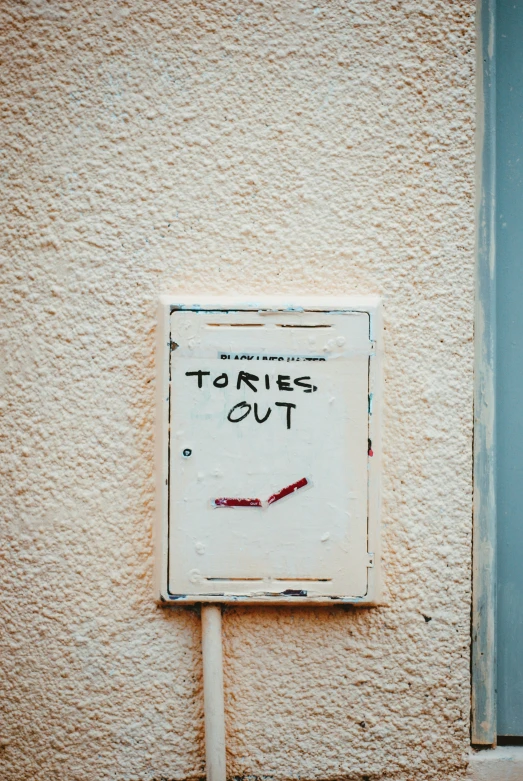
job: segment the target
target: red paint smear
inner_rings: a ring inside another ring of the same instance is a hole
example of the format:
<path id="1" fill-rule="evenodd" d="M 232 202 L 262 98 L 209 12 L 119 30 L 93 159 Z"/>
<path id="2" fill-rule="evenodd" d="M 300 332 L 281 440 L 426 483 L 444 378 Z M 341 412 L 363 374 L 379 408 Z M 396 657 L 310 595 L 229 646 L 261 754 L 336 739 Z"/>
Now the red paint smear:
<path id="1" fill-rule="evenodd" d="M 307 478 L 302 478 L 294 483 L 282 489 L 278 492 L 270 496 L 268 500 L 269 505 L 291 494 L 300 488 L 305 487 L 308 483 Z"/>
<path id="2" fill-rule="evenodd" d="M 369 449 L 368 454 L 371 458 L 374 455 L 372 449 Z"/>
<path id="3" fill-rule="evenodd" d="M 214 500 L 214 507 L 260 507 L 263 505 L 259 499 L 239 498 L 218 498 Z"/>

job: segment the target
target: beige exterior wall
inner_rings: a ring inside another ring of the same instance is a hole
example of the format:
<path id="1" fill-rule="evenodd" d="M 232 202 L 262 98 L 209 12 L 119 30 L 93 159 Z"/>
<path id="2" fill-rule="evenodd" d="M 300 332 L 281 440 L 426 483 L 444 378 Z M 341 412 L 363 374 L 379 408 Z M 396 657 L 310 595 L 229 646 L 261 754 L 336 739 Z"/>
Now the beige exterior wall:
<path id="1" fill-rule="evenodd" d="M 386 606 L 376 609 L 230 609 L 224 617 L 228 768 L 231 779 L 459 779 L 464 777 L 469 738 L 469 690 L 473 261 L 474 6 L 472 0 L 317 0 L 72 2 L 5 0 L 2 10 L 3 180 L 2 359 L 2 613 L 0 775 L 6 781 L 148 781 L 198 779 L 204 774 L 200 629 L 197 611 L 157 609 L 152 596 L 154 357 L 155 312 L 158 294 L 382 294 L 386 328 L 383 551 Z"/>

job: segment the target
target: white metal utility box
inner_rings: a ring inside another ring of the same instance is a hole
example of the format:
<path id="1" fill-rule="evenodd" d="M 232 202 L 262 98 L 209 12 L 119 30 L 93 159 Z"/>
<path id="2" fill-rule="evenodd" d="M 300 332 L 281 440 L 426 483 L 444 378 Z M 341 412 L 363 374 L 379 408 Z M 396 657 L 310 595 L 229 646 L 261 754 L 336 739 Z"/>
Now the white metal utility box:
<path id="1" fill-rule="evenodd" d="M 160 301 L 158 365 L 156 578 L 158 598 L 165 603 L 223 602 L 280 603 L 376 603 L 379 597 L 379 569 L 381 350 L 382 333 L 380 303 L 378 298 L 282 301 L 209 299 L 192 303 L 166 297 Z"/>

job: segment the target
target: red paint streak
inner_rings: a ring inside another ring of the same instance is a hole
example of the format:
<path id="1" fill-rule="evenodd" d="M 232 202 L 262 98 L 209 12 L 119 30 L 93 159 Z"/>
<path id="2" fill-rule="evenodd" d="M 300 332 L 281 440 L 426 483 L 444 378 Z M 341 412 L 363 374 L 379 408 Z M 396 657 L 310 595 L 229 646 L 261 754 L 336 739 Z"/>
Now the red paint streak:
<path id="1" fill-rule="evenodd" d="M 275 502 L 291 494 L 297 490 L 309 484 L 307 478 L 302 478 L 294 483 L 282 489 L 276 493 L 270 496 L 268 500 L 268 506 Z"/>
<path id="2" fill-rule="evenodd" d="M 373 450 L 371 449 L 369 449 L 368 453 L 369 457 L 371 457 L 375 454 L 373 454 Z"/>
<path id="3" fill-rule="evenodd" d="M 263 505 L 259 499 L 241 498 L 216 498 L 213 503 L 215 507 L 260 507 Z"/>

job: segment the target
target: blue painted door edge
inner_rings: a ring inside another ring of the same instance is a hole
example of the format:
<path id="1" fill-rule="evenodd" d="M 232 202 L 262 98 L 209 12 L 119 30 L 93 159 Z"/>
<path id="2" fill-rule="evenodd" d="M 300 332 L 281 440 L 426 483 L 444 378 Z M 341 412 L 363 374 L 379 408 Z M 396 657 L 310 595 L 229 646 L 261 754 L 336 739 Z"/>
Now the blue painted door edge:
<path id="1" fill-rule="evenodd" d="M 477 48 L 476 71 L 477 128 L 476 133 L 476 252 L 474 404 L 473 526 L 472 641 L 471 670 L 472 676 L 471 725 L 471 744 L 481 746 L 496 746 L 496 661 L 495 630 L 496 590 L 495 403 L 495 358 L 496 300 L 495 280 L 496 240 L 495 229 L 496 176 L 496 111 L 495 0 L 477 0 L 476 15 Z"/>

